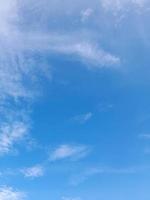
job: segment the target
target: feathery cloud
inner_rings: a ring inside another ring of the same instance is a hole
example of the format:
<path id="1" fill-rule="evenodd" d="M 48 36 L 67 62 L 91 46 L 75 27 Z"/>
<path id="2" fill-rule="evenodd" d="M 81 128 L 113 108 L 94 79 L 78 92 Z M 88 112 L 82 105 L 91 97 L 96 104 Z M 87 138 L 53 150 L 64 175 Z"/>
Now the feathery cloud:
<path id="1" fill-rule="evenodd" d="M 105 167 L 107 168 L 100 167 L 96 167 L 94 168 L 88 168 L 90 169 L 83 171 L 85 172 L 80 173 L 77 175 L 73 175 L 70 180 L 70 184 L 75 186 L 85 181 L 91 177 L 96 175 L 109 174 L 117 174 L 115 175 L 124 174 L 135 174 L 136 172 L 142 170 L 139 168 L 119 168 L 121 169 L 117 168 L 111 168 Z"/>
<path id="2" fill-rule="evenodd" d="M 54 151 L 50 153 L 50 161 L 54 161 L 66 159 L 68 158 L 69 160 L 69 158 L 73 159 L 77 159 L 85 157 L 89 151 L 89 150 L 86 146 L 76 145 L 72 146 L 74 145 L 69 145 L 65 144 L 65 145 L 58 146 Z"/>
<path id="3" fill-rule="evenodd" d="M 121 11 L 126 10 L 127 12 L 127 8 L 129 9 L 133 8 L 138 9 L 140 9 L 148 5 L 149 1 L 148 3 L 148 0 L 101 0 L 100 2 L 103 8 L 107 10 Z"/>
<path id="4" fill-rule="evenodd" d="M 11 151 L 15 150 L 15 144 L 16 144 L 20 141 L 22 141 L 25 136 L 26 135 L 28 131 L 28 127 L 22 122 L 12 122 L 14 123 L 9 123 L 3 124 L 0 128 L 0 155 L 3 155 L 9 153 Z"/>
<path id="5" fill-rule="evenodd" d="M 25 194 L 19 191 L 17 191 L 10 187 L 0 187 L 0 200 L 24 200 L 25 198 Z"/>
<path id="6" fill-rule="evenodd" d="M 93 113 L 89 112 L 84 114 L 78 115 L 72 118 L 73 120 L 80 123 L 80 124 L 84 124 L 85 123 L 91 119 L 93 115 Z"/>
<path id="7" fill-rule="evenodd" d="M 21 171 L 24 176 L 28 178 L 36 178 L 40 177 L 44 175 L 44 168 L 40 165 L 37 165 L 27 168 L 22 169 Z"/>
<path id="8" fill-rule="evenodd" d="M 86 9 L 81 12 L 81 21 L 84 22 L 93 14 L 93 9 L 89 8 Z"/>

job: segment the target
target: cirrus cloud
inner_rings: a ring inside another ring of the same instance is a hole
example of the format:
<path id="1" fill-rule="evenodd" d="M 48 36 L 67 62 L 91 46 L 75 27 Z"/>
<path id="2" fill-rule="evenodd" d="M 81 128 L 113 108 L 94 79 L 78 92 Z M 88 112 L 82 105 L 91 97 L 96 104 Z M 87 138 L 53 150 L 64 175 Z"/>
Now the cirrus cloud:
<path id="1" fill-rule="evenodd" d="M 0 190 L 0 200 L 25 200 L 25 194 L 23 192 L 17 191 L 10 187 L 1 187 Z"/>
<path id="2" fill-rule="evenodd" d="M 24 176 L 28 178 L 35 178 L 40 177 L 44 175 L 44 168 L 40 165 L 37 165 L 27 168 L 22 169 L 21 171 Z"/>
<path id="3" fill-rule="evenodd" d="M 86 146 L 78 145 L 72 145 L 64 144 L 66 145 L 61 145 L 56 148 L 55 150 L 50 153 L 50 158 L 49 156 L 50 161 L 54 161 L 66 159 L 68 158 L 69 160 L 69 158 L 72 159 L 78 159 L 83 157 L 86 156 L 89 151 L 89 150 Z"/>

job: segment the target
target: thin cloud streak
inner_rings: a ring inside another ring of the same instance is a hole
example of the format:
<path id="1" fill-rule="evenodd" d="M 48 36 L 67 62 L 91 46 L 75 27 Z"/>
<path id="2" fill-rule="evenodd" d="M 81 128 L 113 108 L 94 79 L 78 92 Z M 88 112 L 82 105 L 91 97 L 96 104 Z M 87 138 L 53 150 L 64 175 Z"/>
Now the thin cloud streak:
<path id="1" fill-rule="evenodd" d="M 92 168 L 87 169 L 89 170 L 84 170 L 84 172 L 80 173 L 77 175 L 73 175 L 70 179 L 70 181 L 69 181 L 71 185 L 76 186 L 82 183 L 87 180 L 91 177 L 98 175 L 114 174 L 119 175 L 130 174 L 134 174 L 142 171 L 146 169 L 144 168 L 135 167 L 131 168 L 114 168 L 104 167 L 106 168 L 102 167 L 96 167 Z"/>
<path id="2" fill-rule="evenodd" d="M 0 187 L 0 200 L 25 200 L 25 196 L 26 196 L 23 192 L 17 191 L 10 187 Z"/>
<path id="3" fill-rule="evenodd" d="M 58 146 L 55 150 L 50 153 L 49 160 L 52 161 L 57 161 L 67 159 L 77 160 L 82 158 L 86 156 L 89 152 L 89 150 L 86 146 L 78 145 L 71 145 L 66 144 Z"/>
<path id="4" fill-rule="evenodd" d="M 24 139 L 24 138 L 28 132 L 28 128 L 25 123 L 19 122 L 13 122 L 12 124 L 8 123 L 10 124 L 3 124 L 0 128 L 0 155 L 8 154 L 10 152 L 15 150 L 15 144 L 16 144 Z"/>
<path id="5" fill-rule="evenodd" d="M 93 114 L 92 112 L 89 112 L 84 114 L 78 115 L 73 117 L 72 120 L 81 124 L 87 123 L 91 118 L 92 118 Z"/>
<path id="6" fill-rule="evenodd" d="M 26 178 L 34 178 L 32 179 L 36 178 L 41 177 L 44 175 L 44 168 L 40 165 L 37 165 L 27 168 L 22 169 L 21 172 Z"/>

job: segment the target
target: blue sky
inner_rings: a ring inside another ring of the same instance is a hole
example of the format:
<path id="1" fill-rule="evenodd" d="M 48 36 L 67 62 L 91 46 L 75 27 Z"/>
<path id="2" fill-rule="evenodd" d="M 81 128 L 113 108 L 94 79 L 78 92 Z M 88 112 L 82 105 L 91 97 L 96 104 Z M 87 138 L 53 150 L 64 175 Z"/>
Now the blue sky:
<path id="1" fill-rule="evenodd" d="M 71 0 L 28 0 L 24 1 L 18 0 L 0 0 L 0 200 L 114 200 L 142 200 L 149 200 L 150 171 L 150 127 L 149 123 L 150 117 L 150 84 L 149 80 L 150 72 L 149 66 L 150 60 L 149 54 L 150 48 L 150 27 L 149 23 L 150 11 L 150 4 L 148 0 Z"/>

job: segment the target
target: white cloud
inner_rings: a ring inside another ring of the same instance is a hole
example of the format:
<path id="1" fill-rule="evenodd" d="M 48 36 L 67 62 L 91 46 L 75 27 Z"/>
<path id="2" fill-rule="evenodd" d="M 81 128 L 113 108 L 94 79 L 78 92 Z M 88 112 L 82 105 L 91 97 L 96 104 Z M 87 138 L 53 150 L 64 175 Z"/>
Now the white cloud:
<path id="1" fill-rule="evenodd" d="M 69 145 L 60 145 L 62 146 L 58 146 L 54 151 L 50 153 L 50 161 L 54 161 L 66 159 L 68 158 L 75 159 L 84 158 L 82 157 L 86 156 L 89 151 L 89 149 L 85 146 L 77 145 L 79 146 L 75 145 L 77 146 Z"/>
<path id="2" fill-rule="evenodd" d="M 120 63 L 120 58 L 103 50 L 103 49 L 97 47 L 91 43 L 87 42 L 82 42 L 84 43 L 77 43 L 70 45 L 63 46 L 63 49 L 60 45 L 60 49 L 57 49 L 64 53 L 71 54 L 73 54 L 80 58 L 84 63 L 89 64 L 88 67 L 91 68 L 95 66 L 99 68 L 106 67 L 118 66 Z"/>
<path id="3" fill-rule="evenodd" d="M 100 2 L 102 6 L 105 10 L 113 10 L 118 12 L 119 11 L 127 11 L 127 9 L 132 9 L 130 8 L 136 9 L 147 8 L 144 6 L 147 6 L 149 2 L 148 0 L 100 0 Z"/>
<path id="4" fill-rule="evenodd" d="M 1 25 L 0 33 L 3 34 L 7 35 L 9 31 L 10 34 L 13 29 L 15 20 L 17 19 L 17 0 L 12 0 L 14 1 L 8 0 L 0 0 L 0 27 Z M 10 12 L 11 14 L 11 15 L 9 14 Z"/>
<path id="5" fill-rule="evenodd" d="M 26 135 L 28 131 L 28 127 L 22 122 L 11 122 L 13 123 L 9 123 L 3 124 L 0 128 L 0 153 L 1 155 L 9 153 L 9 152 L 14 150 L 15 148 L 15 144 L 19 143 L 18 142 L 23 140 L 23 139 Z"/>
<path id="6" fill-rule="evenodd" d="M 33 51 L 44 52 L 48 55 L 52 53 L 60 54 L 68 56 L 68 55 L 72 55 L 72 59 L 79 60 L 84 63 L 88 67 L 95 67 L 99 68 L 106 67 L 115 67 L 119 65 L 121 61 L 119 57 L 108 52 L 104 50 L 98 45 L 94 44 L 96 43 L 89 39 L 86 39 L 86 34 L 83 33 L 83 35 L 75 32 L 76 33 L 69 33 L 61 34 L 51 32 L 43 33 L 31 32 L 33 33 L 28 34 L 28 38 L 26 38 L 26 33 L 21 34 L 24 41 L 23 45 L 19 45 L 22 50 L 30 51 L 31 50 Z"/>
<path id="7" fill-rule="evenodd" d="M 49 72 L 45 73 L 47 66 L 46 62 L 41 59 L 37 60 L 33 58 L 32 48 L 28 49 L 25 49 L 25 43 L 23 35 L 27 36 L 27 32 L 20 31 L 20 27 L 19 23 L 21 19 L 23 12 L 19 9 L 20 7 L 19 2 L 16 0 L 13 1 L 9 0 L 0 0 L 0 24 L 1 28 L 0 33 L 0 98 L 9 97 L 17 98 L 20 97 L 25 97 L 25 98 L 33 96 L 33 83 L 35 83 L 38 76 L 40 76 L 41 72 L 45 75 Z"/>
<path id="8" fill-rule="evenodd" d="M 89 112 L 84 114 L 83 114 L 75 116 L 74 118 L 73 116 L 73 120 L 82 124 L 85 123 L 91 119 L 93 115 L 93 113 Z"/>
<path id="9" fill-rule="evenodd" d="M 81 21 L 84 22 L 93 14 L 93 9 L 89 8 L 87 8 L 87 9 L 82 11 L 81 14 Z"/>
<path id="10" fill-rule="evenodd" d="M 28 168 L 25 168 L 22 170 L 21 171 L 25 177 L 32 178 L 36 178 L 40 177 L 44 175 L 44 168 L 40 165 L 36 165 Z"/>
<path id="11" fill-rule="evenodd" d="M 12 36 L 11 40 L 13 40 L 7 43 L 7 39 L 3 39 L 4 44 L 3 46 L 0 40 L 0 89 L 1 95 L 0 93 L 0 98 L 4 98 L 11 97 L 15 99 L 22 97 L 25 98 L 30 98 L 34 96 L 36 92 L 34 89 L 35 84 L 37 79 L 42 75 L 38 72 L 41 71 L 44 76 L 44 71 L 47 67 L 46 62 L 42 61 L 37 62 L 31 57 L 33 56 L 25 56 L 23 52 L 24 50 L 23 48 L 19 47 L 17 47 L 18 43 L 21 42 L 19 37 L 18 36 L 18 40 Z M 28 49 L 28 53 L 30 54 L 30 49 Z M 47 73 L 49 73 L 48 70 Z M 3 38 L 2 36 L 1 39 Z"/>
<path id="12" fill-rule="evenodd" d="M 139 171 L 143 170 L 143 169 L 132 167 L 134 168 L 118 168 L 102 167 L 93 167 L 95 168 L 90 168 L 86 170 L 83 171 L 83 172 L 76 175 L 73 175 L 70 180 L 70 184 L 75 186 L 85 181 L 91 177 L 95 176 L 96 175 L 101 175 L 114 174 L 118 175 L 123 174 L 134 174 Z"/>
<path id="13" fill-rule="evenodd" d="M 31 53 L 31 49 L 25 50 L 23 43 L 24 43 L 22 36 L 23 35 L 19 29 L 19 25 L 20 15 L 18 15 L 19 9 L 18 1 L 16 0 L 13 1 L 9 0 L 0 0 L 0 57 L 0 116 L 1 120 L 0 125 L 0 154 L 5 154 L 10 152 L 14 150 L 15 144 L 22 140 L 27 132 L 28 126 L 23 118 L 28 118 L 28 109 L 26 109 L 29 105 L 29 99 L 35 97 L 39 90 L 36 89 L 37 80 L 41 78 L 41 75 L 48 77 L 46 74 L 49 74 L 47 70 L 47 64 L 41 57 L 38 62 L 37 60 L 33 58 L 33 52 Z M 22 100 L 26 100 L 26 104 L 22 105 Z M 24 114 L 21 113 L 24 108 Z"/>
<path id="14" fill-rule="evenodd" d="M 10 187 L 1 187 L 0 190 L 0 200 L 24 200 L 25 198 L 25 194 L 19 191 L 17 191 Z"/>

